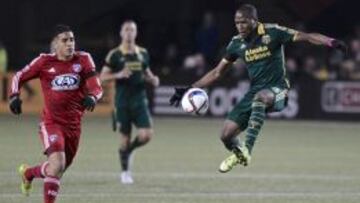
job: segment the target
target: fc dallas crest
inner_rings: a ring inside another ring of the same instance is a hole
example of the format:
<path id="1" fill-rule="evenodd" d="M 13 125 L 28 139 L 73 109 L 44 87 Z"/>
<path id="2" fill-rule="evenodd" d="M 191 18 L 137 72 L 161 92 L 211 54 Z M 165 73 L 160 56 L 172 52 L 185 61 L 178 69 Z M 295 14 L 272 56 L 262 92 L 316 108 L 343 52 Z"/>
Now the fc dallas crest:
<path id="1" fill-rule="evenodd" d="M 74 72 L 78 73 L 81 72 L 82 68 L 80 64 L 74 64 L 73 67 Z"/>

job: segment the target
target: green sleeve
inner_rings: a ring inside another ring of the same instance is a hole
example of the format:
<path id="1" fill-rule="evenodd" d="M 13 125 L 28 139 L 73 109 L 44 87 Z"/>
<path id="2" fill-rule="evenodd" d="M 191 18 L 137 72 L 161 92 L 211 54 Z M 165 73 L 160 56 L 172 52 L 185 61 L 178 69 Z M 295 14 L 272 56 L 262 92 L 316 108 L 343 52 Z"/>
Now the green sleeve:
<path id="1" fill-rule="evenodd" d="M 239 48 L 239 43 L 234 39 L 233 38 L 226 48 L 225 53 L 223 57 L 225 59 L 230 62 L 234 62 L 235 61 L 240 57 L 239 55 L 238 46 Z"/>
<path id="2" fill-rule="evenodd" d="M 293 29 L 282 26 L 276 25 L 275 24 L 274 29 L 275 35 L 277 40 L 282 44 L 293 41 L 294 41 L 295 36 L 299 32 Z"/>
<path id="3" fill-rule="evenodd" d="M 107 55 L 105 59 L 105 66 L 109 67 L 111 70 L 115 69 L 116 65 L 117 65 L 116 62 L 117 62 L 116 59 L 116 55 L 114 50 L 111 50 Z"/>

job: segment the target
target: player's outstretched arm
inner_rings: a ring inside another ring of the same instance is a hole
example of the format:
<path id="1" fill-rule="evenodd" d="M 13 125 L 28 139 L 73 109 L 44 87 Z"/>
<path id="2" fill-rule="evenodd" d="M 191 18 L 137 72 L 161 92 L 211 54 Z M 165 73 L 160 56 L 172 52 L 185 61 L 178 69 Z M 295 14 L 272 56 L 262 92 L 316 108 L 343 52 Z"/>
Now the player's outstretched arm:
<path id="1" fill-rule="evenodd" d="M 231 62 L 227 61 L 226 59 L 222 59 L 215 68 L 210 71 L 206 74 L 199 80 L 191 85 L 191 86 L 180 88 L 175 88 L 175 92 L 170 99 L 170 105 L 172 105 L 176 107 L 178 107 L 181 100 L 186 91 L 192 87 L 202 88 L 210 85 L 220 78 L 222 76 L 223 76 L 226 71 L 230 66 Z"/>
<path id="2" fill-rule="evenodd" d="M 298 32 L 295 38 L 294 37 L 294 41 L 306 41 L 316 45 L 320 45 L 327 46 L 333 48 L 338 49 L 346 53 L 347 49 L 347 45 L 343 41 L 336 39 L 317 33 L 310 33 Z"/>
<path id="3" fill-rule="evenodd" d="M 226 71 L 229 66 L 230 68 L 230 62 L 224 59 L 222 59 L 215 68 L 210 71 L 206 74 L 199 80 L 191 85 L 192 87 L 196 87 L 201 88 L 206 87 L 210 85 L 220 78 L 222 76 L 223 76 Z"/>
<path id="4" fill-rule="evenodd" d="M 160 85 L 160 81 L 158 76 L 154 75 L 150 68 L 147 68 L 144 73 L 145 73 L 145 81 L 151 84 L 155 87 L 158 87 Z"/>
<path id="5" fill-rule="evenodd" d="M 39 75 L 40 70 L 42 66 L 42 55 L 40 55 L 40 56 L 36 58 L 29 64 L 15 74 L 12 79 L 10 97 L 9 103 L 9 107 L 12 113 L 16 115 L 18 115 L 22 113 L 22 107 L 21 109 L 22 102 L 20 98 L 20 89 L 22 85 L 28 81 L 38 77 Z"/>

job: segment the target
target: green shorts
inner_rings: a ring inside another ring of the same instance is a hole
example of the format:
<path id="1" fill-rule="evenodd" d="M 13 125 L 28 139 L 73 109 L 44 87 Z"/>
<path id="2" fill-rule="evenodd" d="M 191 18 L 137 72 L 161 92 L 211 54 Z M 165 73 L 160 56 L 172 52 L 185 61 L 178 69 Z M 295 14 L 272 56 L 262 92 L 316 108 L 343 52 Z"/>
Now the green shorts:
<path id="1" fill-rule="evenodd" d="M 262 89 L 258 90 L 249 90 L 245 95 L 243 99 L 235 105 L 231 112 L 228 113 L 227 119 L 233 121 L 238 124 L 241 130 L 245 130 L 247 128 L 249 119 L 251 114 L 251 108 L 253 100 L 257 92 L 258 92 Z M 275 98 L 272 106 L 269 107 L 265 110 L 268 112 L 276 112 L 281 111 L 287 106 L 287 102 L 288 98 L 287 95 L 288 89 L 284 88 L 274 87 L 270 87 L 272 88 L 266 88 L 264 89 L 269 89 L 271 91 L 275 94 Z"/>
<path id="2" fill-rule="evenodd" d="M 152 126 L 152 121 L 147 103 L 148 102 L 142 102 L 136 104 L 122 105 L 115 107 L 115 113 L 114 115 L 116 123 L 119 128 L 120 132 L 126 135 L 130 135 L 132 130 L 132 124 L 133 124 L 138 128 L 151 128 Z"/>

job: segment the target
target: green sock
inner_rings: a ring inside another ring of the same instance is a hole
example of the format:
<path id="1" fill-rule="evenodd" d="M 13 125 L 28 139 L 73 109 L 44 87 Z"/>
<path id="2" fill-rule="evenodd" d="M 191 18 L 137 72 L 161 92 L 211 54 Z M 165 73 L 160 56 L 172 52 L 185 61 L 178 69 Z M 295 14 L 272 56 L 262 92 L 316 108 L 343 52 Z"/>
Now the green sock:
<path id="1" fill-rule="evenodd" d="M 129 151 L 131 152 L 135 149 L 146 144 L 146 143 L 140 141 L 138 137 L 136 137 L 131 143 L 129 147 Z"/>
<path id="2" fill-rule="evenodd" d="M 251 152 L 252 150 L 258 135 L 259 135 L 260 130 L 264 122 L 265 116 L 266 115 L 265 112 L 266 106 L 263 102 L 255 101 L 252 104 L 252 111 L 249 120 L 249 124 L 246 133 L 246 139 L 245 144 L 251 154 Z"/>
<path id="3" fill-rule="evenodd" d="M 118 150 L 119 156 L 119 158 L 121 166 L 122 171 L 128 171 L 129 167 L 129 157 L 131 152 L 128 151 L 130 150 L 126 150 L 120 149 Z"/>

